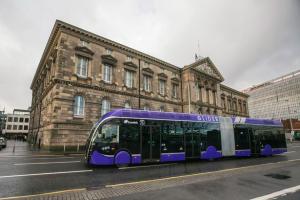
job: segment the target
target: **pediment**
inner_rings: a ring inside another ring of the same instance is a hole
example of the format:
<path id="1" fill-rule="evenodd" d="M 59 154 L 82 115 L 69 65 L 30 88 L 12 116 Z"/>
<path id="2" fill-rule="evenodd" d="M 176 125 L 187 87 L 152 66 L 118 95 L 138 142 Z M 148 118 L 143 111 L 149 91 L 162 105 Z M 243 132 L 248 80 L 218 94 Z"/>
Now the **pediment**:
<path id="1" fill-rule="evenodd" d="M 177 77 L 173 77 L 172 79 L 171 77 L 171 81 L 176 82 L 180 82 L 180 81 Z"/>
<path id="2" fill-rule="evenodd" d="M 102 58 L 102 62 L 105 63 L 109 64 L 114 65 L 117 63 L 117 59 L 110 55 L 102 55 L 101 58 Z"/>
<path id="3" fill-rule="evenodd" d="M 75 49 L 76 52 L 79 53 L 77 52 L 82 53 L 90 56 L 87 57 L 89 57 L 94 55 L 94 52 L 88 48 L 84 46 L 76 46 Z"/>
<path id="4" fill-rule="evenodd" d="M 131 66 L 129 67 L 137 68 L 137 65 L 135 64 L 131 61 L 126 61 L 128 62 L 124 62 L 124 65 Z"/>
<path id="5" fill-rule="evenodd" d="M 164 73 L 159 73 L 158 76 L 162 78 L 168 78 L 168 76 Z"/>
<path id="6" fill-rule="evenodd" d="M 216 67 L 209 58 L 205 58 L 193 64 L 193 68 L 196 70 L 201 72 L 207 75 L 217 79 L 221 81 L 224 81 L 224 79 L 223 77 Z"/>
<path id="7" fill-rule="evenodd" d="M 154 73 L 154 71 L 148 67 L 147 68 L 143 68 L 142 71 L 145 72 L 152 74 Z"/>

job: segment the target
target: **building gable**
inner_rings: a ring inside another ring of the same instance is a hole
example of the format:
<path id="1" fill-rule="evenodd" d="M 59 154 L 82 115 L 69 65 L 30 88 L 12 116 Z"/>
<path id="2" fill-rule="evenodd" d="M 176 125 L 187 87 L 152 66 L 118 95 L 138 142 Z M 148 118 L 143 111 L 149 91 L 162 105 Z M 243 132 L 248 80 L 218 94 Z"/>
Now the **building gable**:
<path id="1" fill-rule="evenodd" d="M 224 81 L 224 79 L 220 72 L 219 71 L 210 59 L 210 58 L 207 57 L 197 61 L 189 66 L 198 71 L 214 78 L 219 80 L 220 81 Z"/>

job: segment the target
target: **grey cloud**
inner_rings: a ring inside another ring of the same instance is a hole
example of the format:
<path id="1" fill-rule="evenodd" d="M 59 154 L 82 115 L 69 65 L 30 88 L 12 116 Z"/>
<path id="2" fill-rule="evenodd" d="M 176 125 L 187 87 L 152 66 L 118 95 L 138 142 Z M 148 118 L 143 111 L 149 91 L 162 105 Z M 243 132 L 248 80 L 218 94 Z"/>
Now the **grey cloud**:
<path id="1" fill-rule="evenodd" d="M 13 107 L 24 108 L 30 106 L 31 98 L 30 84 L 42 53 L 56 18 L 62 20 L 144 52 L 181 67 L 188 64 L 192 63 L 196 52 L 203 56 L 209 56 L 223 74 L 226 84 L 237 89 L 242 89 L 300 68 L 300 1 L 294 0 L 281 1 L 277 0 L 255 0 L 241 1 L 237 0 L 219 1 L 200 1 L 196 0 L 188 1 L 163 1 L 159 0 L 145 1 L 134 0 L 114 1 L 87 1 L 71 0 L 61 1 L 57 0 L 49 1 L 27 0 L 29 1 L 4 0 L 0 2 L 0 33 L 1 37 L 0 50 L 0 110 L 4 105 L 10 112 Z"/>

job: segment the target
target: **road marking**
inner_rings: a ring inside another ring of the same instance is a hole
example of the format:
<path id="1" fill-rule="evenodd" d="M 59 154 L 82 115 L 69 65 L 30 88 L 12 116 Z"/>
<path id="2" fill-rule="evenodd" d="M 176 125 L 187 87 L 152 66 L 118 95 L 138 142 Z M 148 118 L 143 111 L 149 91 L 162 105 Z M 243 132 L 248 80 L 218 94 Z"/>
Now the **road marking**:
<path id="1" fill-rule="evenodd" d="M 297 186 L 285 189 L 272 193 L 270 193 L 270 194 L 259 197 L 257 197 L 250 200 L 267 200 L 275 198 L 275 197 L 284 196 L 290 193 L 294 193 L 299 190 L 300 190 L 300 185 Z"/>
<path id="2" fill-rule="evenodd" d="M 291 148 L 299 148 L 300 146 L 293 146 L 293 144 Z"/>
<path id="3" fill-rule="evenodd" d="M 63 155 L 3 155 L 1 156 L 0 157 L 1 158 L 10 158 L 17 157 L 15 158 L 22 157 L 63 157 Z M 67 157 L 66 155 L 65 157 Z"/>
<path id="4" fill-rule="evenodd" d="M 30 195 L 16 196 L 8 197 L 4 197 L 0 198 L 0 200 L 5 200 L 16 199 L 25 198 L 38 197 L 48 195 L 60 194 L 62 193 L 75 192 L 86 191 L 86 189 L 84 188 L 81 188 L 77 189 L 64 190 L 52 192 L 38 194 Z"/>
<path id="5" fill-rule="evenodd" d="M 124 167 L 117 168 L 120 170 L 132 169 L 141 168 L 148 168 L 153 167 L 166 166 L 175 165 L 179 163 L 171 163 L 167 164 L 158 164 L 152 165 L 138 166 Z"/>
<path id="6" fill-rule="evenodd" d="M 145 183 L 156 182 L 168 180 L 172 180 L 177 179 L 190 177 L 195 176 L 201 176 L 211 174 L 221 173 L 226 172 L 235 171 L 239 170 L 244 169 L 254 168 L 260 166 L 264 166 L 276 164 L 291 162 L 300 161 L 300 159 L 296 159 L 292 160 L 282 161 L 269 163 L 254 165 L 246 166 L 242 167 L 226 169 L 222 170 L 212 171 L 208 172 L 196 173 L 184 175 L 167 177 L 165 178 L 153 179 L 141 181 L 131 182 L 117 184 L 109 185 L 104 186 L 107 187 L 116 187 L 120 186 L 133 185 Z"/>
<path id="7" fill-rule="evenodd" d="M 60 164 L 73 163 L 77 163 L 81 161 L 62 161 L 60 162 L 42 162 L 28 163 L 17 163 L 13 164 L 16 166 L 29 165 L 38 165 L 53 164 Z"/>
<path id="8" fill-rule="evenodd" d="M 295 153 L 297 151 L 287 151 L 289 152 L 284 152 L 283 154 Z"/>
<path id="9" fill-rule="evenodd" d="M 138 166 L 124 167 L 117 168 L 120 170 L 132 169 L 141 168 L 146 168 L 155 167 L 166 166 L 175 165 L 179 163 L 170 163 L 166 164 L 158 164 L 152 165 Z"/>
<path id="10" fill-rule="evenodd" d="M 59 174 L 63 174 L 78 173 L 91 172 L 94 170 L 78 170 L 76 171 L 70 171 L 54 172 L 41 173 L 31 174 L 22 174 L 14 175 L 0 176 L 0 179 L 5 178 L 11 178 L 20 177 L 35 176 L 51 175 Z"/>

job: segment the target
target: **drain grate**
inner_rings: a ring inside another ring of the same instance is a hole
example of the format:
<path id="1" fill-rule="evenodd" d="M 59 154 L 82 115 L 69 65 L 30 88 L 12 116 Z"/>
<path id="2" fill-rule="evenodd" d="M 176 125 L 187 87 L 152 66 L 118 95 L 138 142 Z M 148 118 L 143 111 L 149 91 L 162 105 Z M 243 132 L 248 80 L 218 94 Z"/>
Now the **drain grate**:
<path id="1" fill-rule="evenodd" d="M 281 174 L 270 173 L 270 174 L 263 175 L 269 177 L 276 179 L 282 180 L 286 179 L 291 178 L 291 177 L 287 175 Z"/>

